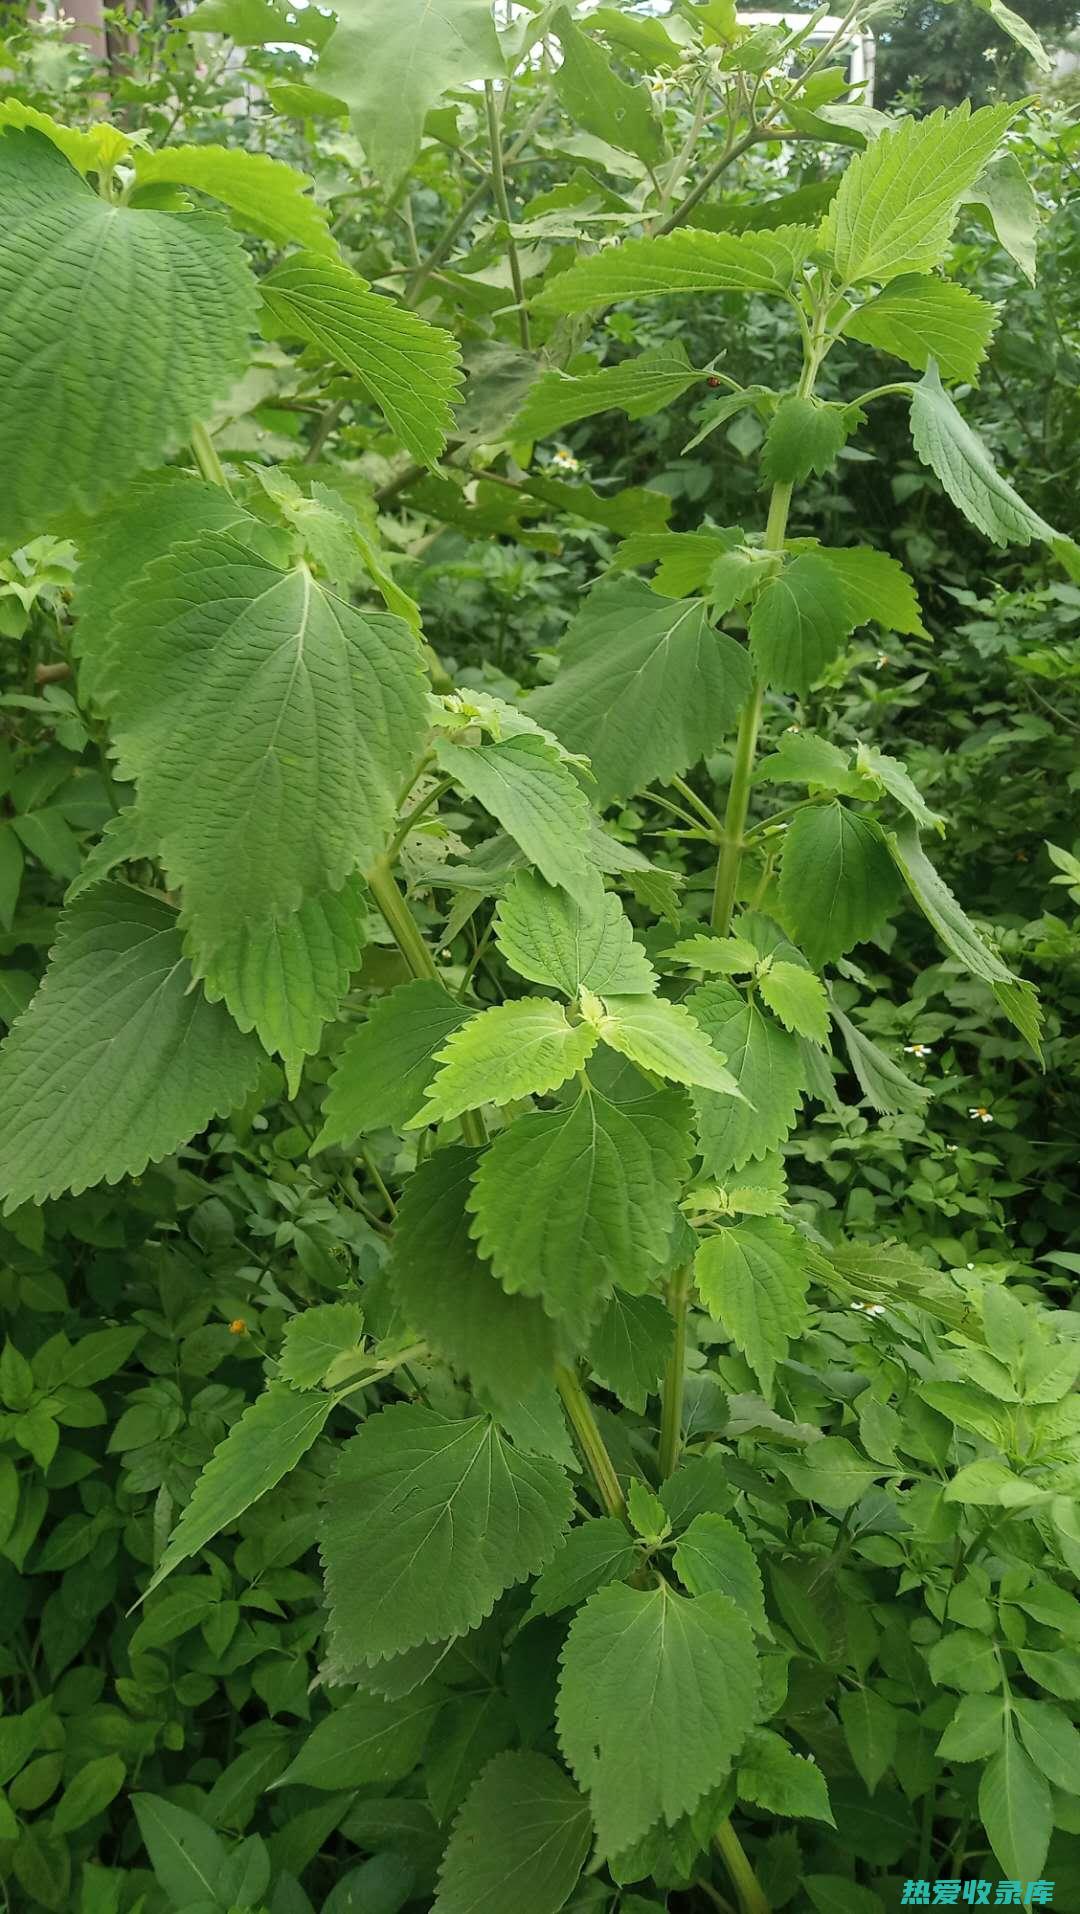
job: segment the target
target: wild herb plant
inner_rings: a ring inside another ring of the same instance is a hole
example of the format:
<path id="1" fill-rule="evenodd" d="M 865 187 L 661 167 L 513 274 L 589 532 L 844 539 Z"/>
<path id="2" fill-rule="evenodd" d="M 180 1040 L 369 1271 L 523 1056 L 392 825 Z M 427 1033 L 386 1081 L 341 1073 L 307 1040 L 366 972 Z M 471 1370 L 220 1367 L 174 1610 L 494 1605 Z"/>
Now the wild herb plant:
<path id="1" fill-rule="evenodd" d="M 323 1198 L 266 1228 L 334 1298 L 286 1308 L 263 1388 L 217 1443 L 180 1509 L 140 1440 L 134 1486 L 158 1495 L 125 1701 L 151 1718 L 170 1677 L 161 1651 L 196 1624 L 246 1704 L 239 1604 L 274 1552 L 241 1525 L 299 1469 L 304 1504 L 318 1500 L 325 1608 L 318 1721 L 267 1774 L 317 1830 L 271 1857 L 257 1834 L 230 1849 L 196 1801 L 136 1793 L 137 1826 L 170 1906 L 307 1908 L 294 1876 L 352 1808 L 362 1850 L 439 1854 L 436 1914 L 680 1905 L 881 1910 L 906 1874 L 996 1877 L 1078 1879 L 1077 1335 L 992 1265 L 936 1268 L 901 1241 L 827 1232 L 786 1177 L 785 1146 L 804 1103 L 834 1112 L 847 1074 L 879 1113 L 921 1111 L 927 1093 L 851 1014 L 859 950 L 907 904 L 1039 1058 L 1038 1000 L 937 872 L 943 824 L 898 756 L 791 724 L 762 752 L 762 718 L 806 699 L 865 625 L 924 640 L 916 585 L 890 554 L 796 531 L 799 489 L 828 475 L 879 400 L 908 402 L 914 451 L 977 532 L 1076 567 L 1080 554 L 999 473 L 948 389 L 977 379 L 995 311 L 945 270 L 961 206 L 979 202 L 1017 248 L 1009 104 L 891 123 L 848 104 L 830 46 L 791 75 L 799 33 L 741 30 L 722 0 L 659 21 L 549 9 L 497 40 L 485 0 L 459 6 L 453 37 L 402 2 L 341 13 L 300 111 L 344 105 L 387 194 L 399 193 L 443 93 L 477 83 L 516 338 L 464 390 L 455 338 L 415 310 L 470 218 L 455 215 L 398 301 L 351 268 L 304 176 L 272 157 L 212 143 L 148 145 L 117 123 L 79 130 L 9 101 L 0 136 L 0 433 L 9 458 L 0 534 L 50 593 L 77 551 L 72 696 L 52 694 L 75 749 L 99 749 L 115 811 L 71 884 L 44 979 L 0 1052 L 0 1179 L 11 1230 L 33 1242 L 37 1209 L 144 1173 L 199 1138 L 243 1140 L 260 1109 L 327 1087 L 308 1144 Z M 376 408 L 389 479 L 435 518 L 485 509 L 483 487 L 614 532 L 620 543 L 562 639 L 551 679 L 521 698 L 449 681 L 374 521 L 323 455 L 347 408 Z M 750 523 L 670 531 L 661 493 L 571 485 L 532 448 L 597 413 L 648 416 L 691 392 L 709 395 L 699 435 L 747 414 L 760 435 L 761 508 Z M 93 1389 L 160 1320 L 5 1353 L 10 1530 L 23 1561 L 61 1426 L 105 1419 Z M 584 150 L 629 153 L 635 187 L 612 207 L 588 173 L 540 194 L 532 258 L 509 196 L 505 77 L 549 36 L 559 45 L 552 87 Z M 677 335 L 682 300 L 771 303 L 802 364 L 785 390 L 692 364 Z M 68 1906 L 67 1837 L 107 1811 L 128 1774 L 121 1752 L 100 1757 L 26 1830 L 15 1799 L 0 1830 L 34 1904 Z M 269 364 L 324 400 L 305 460 L 228 456 L 209 427 L 238 382 Z M 743 151 L 783 134 L 837 134 L 858 148 L 844 170 L 726 227 L 709 194 Z M 607 365 L 582 357 L 599 317 L 661 299 L 677 317 L 665 341 Z M 853 340 L 901 363 L 892 378 L 821 396 L 830 353 Z M 661 807 L 707 891 L 633 842 L 634 804 Z M 618 70 L 624 56 L 675 71 L 690 107 L 679 119 Z M 54 1718 L 40 1699 L 0 1728 L 16 1777 Z M 246 28 L 225 0 L 204 0 L 186 27 L 281 34 L 280 15 Z M 571 255 L 597 200 L 623 237 Z M 375 1787 L 401 1812 L 395 1842 L 362 1815 Z M 385 1891 L 356 1905 L 400 1906 L 424 1890 L 422 1869 Z M 703 165 L 700 142 L 718 99 L 727 114 L 719 154 Z M 165 1382 L 141 1409 L 140 1437 L 176 1408 Z M 230 1237 L 203 1214 L 208 1257 Z M 355 1171 L 377 1206 L 358 1222 Z"/>

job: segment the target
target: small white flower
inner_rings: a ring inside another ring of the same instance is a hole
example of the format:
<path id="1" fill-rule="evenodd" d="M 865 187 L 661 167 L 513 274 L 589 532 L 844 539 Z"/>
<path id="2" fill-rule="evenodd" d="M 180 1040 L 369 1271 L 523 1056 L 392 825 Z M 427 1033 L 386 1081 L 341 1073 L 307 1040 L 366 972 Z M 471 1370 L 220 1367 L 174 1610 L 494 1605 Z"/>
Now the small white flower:
<path id="1" fill-rule="evenodd" d="M 885 1306 L 880 1304 L 866 1305 L 866 1314 L 876 1316 L 885 1313 Z"/>
<path id="2" fill-rule="evenodd" d="M 580 463 L 566 447 L 558 446 L 554 452 L 551 462 L 553 466 L 563 471 L 575 473 L 580 470 Z"/>
<path id="3" fill-rule="evenodd" d="M 875 668 L 878 672 L 888 666 L 890 662 L 889 654 L 881 651 L 877 656 Z"/>
<path id="4" fill-rule="evenodd" d="M 985 1106 L 975 1106 L 969 1108 L 968 1114 L 971 1119 L 980 1121 L 985 1124 L 991 1123 L 995 1120 L 990 1110 Z"/>
<path id="5" fill-rule="evenodd" d="M 921 1042 L 904 1045 L 904 1053 L 913 1055 L 920 1059 L 924 1059 L 932 1054 L 932 1045 Z"/>
<path id="6" fill-rule="evenodd" d="M 953 1143 L 948 1143 L 945 1145 L 946 1153 L 955 1154 L 957 1149 L 957 1145 Z"/>
<path id="7" fill-rule="evenodd" d="M 801 731 L 801 726 L 795 723 L 794 723 L 785 728 L 786 734 L 793 735 L 798 735 Z"/>

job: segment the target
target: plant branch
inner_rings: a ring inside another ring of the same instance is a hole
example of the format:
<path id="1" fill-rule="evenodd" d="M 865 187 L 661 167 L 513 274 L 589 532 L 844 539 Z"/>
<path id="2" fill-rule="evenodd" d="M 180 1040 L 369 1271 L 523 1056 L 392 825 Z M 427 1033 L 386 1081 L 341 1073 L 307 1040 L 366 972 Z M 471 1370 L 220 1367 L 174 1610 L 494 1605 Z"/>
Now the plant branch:
<path id="1" fill-rule="evenodd" d="M 713 1839 L 736 1893 L 740 1914 L 770 1914 L 769 1904 L 747 1855 L 729 1819 L 725 1819 L 715 1833 Z"/>
<path id="2" fill-rule="evenodd" d="M 204 479 L 231 494 L 231 488 L 207 427 L 199 422 L 192 429 L 190 444 L 197 464 Z"/>
<path id="3" fill-rule="evenodd" d="M 510 230 L 512 222 L 505 180 L 499 112 L 493 82 L 487 79 L 484 84 L 485 101 L 490 144 L 492 189 L 498 211 L 507 228 L 507 256 L 517 309 L 520 340 L 523 351 L 530 351 L 531 341 L 524 286 L 516 244 Z"/>
<path id="4" fill-rule="evenodd" d="M 675 1341 L 663 1381 L 659 1451 L 659 1466 L 661 1478 L 666 1480 L 675 1470 L 680 1456 L 687 1338 L 687 1324 L 692 1271 L 692 1265 L 688 1262 L 676 1272 L 669 1287 L 669 1305 L 675 1326 Z"/>
<path id="5" fill-rule="evenodd" d="M 622 1488 L 598 1426 L 590 1401 L 576 1372 L 568 1366 L 559 1366 L 556 1371 L 556 1384 L 580 1450 L 592 1476 L 600 1500 L 608 1515 L 626 1520 L 626 1503 Z"/>

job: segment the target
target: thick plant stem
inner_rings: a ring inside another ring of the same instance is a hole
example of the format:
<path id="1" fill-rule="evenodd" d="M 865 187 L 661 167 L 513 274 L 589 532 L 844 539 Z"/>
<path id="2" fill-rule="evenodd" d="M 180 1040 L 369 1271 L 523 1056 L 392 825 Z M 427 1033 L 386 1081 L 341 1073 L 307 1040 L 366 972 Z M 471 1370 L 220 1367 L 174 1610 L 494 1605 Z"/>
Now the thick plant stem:
<path id="1" fill-rule="evenodd" d="M 714 1834 L 714 1844 L 722 1859 L 736 1893 L 740 1914 L 770 1914 L 769 1903 L 761 1887 L 753 1868 L 730 1821 L 726 1818 Z"/>
<path id="2" fill-rule="evenodd" d="M 210 483 L 217 485 L 227 492 L 231 492 L 230 485 L 207 428 L 204 424 L 200 423 L 192 427 L 191 440 L 191 448 L 202 476 Z"/>
<path id="3" fill-rule="evenodd" d="M 381 857 L 366 874 L 368 887 L 375 902 L 390 930 L 407 965 L 414 977 L 428 979 L 445 987 L 429 950 L 414 920 L 387 860 Z M 481 1146 L 487 1140 L 483 1118 L 479 1111 L 467 1111 L 460 1116 L 462 1135 L 470 1145 Z"/>
<path id="4" fill-rule="evenodd" d="M 663 1381 L 659 1451 L 659 1466 L 661 1478 L 666 1479 L 675 1471 L 680 1455 L 689 1297 L 691 1283 L 692 1265 L 688 1263 L 676 1272 L 670 1284 L 669 1302 L 675 1330 L 675 1341 Z"/>
<path id="5" fill-rule="evenodd" d="M 520 341 L 523 350 L 528 351 L 531 345 L 529 320 L 525 302 L 524 284 L 515 243 L 510 233 L 511 215 L 506 187 L 499 116 L 493 84 L 489 79 L 485 84 L 485 97 L 490 144 L 493 194 L 500 217 L 507 226 L 507 256 L 517 309 Z"/>
<path id="6" fill-rule="evenodd" d="M 626 1520 L 626 1504 L 621 1485 L 597 1424 L 589 1399 L 575 1371 L 566 1365 L 556 1369 L 556 1384 L 580 1450 L 592 1476 L 600 1499 L 608 1515 Z"/>

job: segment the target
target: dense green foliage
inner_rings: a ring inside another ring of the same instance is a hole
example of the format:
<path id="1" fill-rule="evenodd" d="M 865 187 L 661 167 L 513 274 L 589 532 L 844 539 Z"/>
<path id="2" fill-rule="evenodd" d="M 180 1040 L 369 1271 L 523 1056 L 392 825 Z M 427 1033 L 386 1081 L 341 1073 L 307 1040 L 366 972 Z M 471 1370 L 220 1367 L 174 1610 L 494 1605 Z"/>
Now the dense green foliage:
<path id="1" fill-rule="evenodd" d="M 106 72 L 48 23 L 10 27 L 11 96 L 0 108 L 0 727 L 0 1308 L 0 1878 L 8 1907 L 64 1914 L 551 1914 L 892 1913 L 905 1881 L 1019 1881 L 1022 1902 L 1080 1905 L 1080 1437 L 1076 1159 L 1080 907 L 1076 376 L 1079 133 L 1038 103 L 888 116 L 850 99 L 837 44 L 807 55 L 786 27 L 741 28 L 727 0 L 646 18 L 623 6 L 507 12 L 482 0 L 342 0 L 334 18 L 267 0 L 201 0 L 194 14 L 115 20 Z M 1040 62 L 1025 22 L 990 7 L 1000 40 Z"/>

